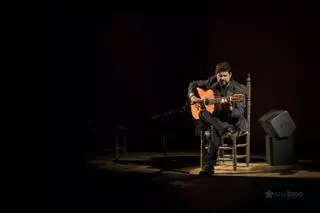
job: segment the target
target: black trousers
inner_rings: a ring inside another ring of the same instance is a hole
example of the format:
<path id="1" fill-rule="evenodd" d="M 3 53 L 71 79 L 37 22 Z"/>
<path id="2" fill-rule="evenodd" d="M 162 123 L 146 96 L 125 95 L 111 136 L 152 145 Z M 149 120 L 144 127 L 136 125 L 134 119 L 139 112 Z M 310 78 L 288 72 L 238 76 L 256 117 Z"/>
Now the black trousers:
<path id="1" fill-rule="evenodd" d="M 232 125 L 227 123 L 228 122 L 223 122 L 217 117 L 213 116 L 206 110 L 201 110 L 199 115 L 200 119 L 197 125 L 196 134 L 200 136 L 200 131 L 210 130 L 211 131 L 211 135 L 210 137 L 208 150 L 205 154 L 204 157 L 204 161 L 208 164 L 212 165 L 212 166 L 216 165 L 216 163 L 218 155 L 218 148 L 221 142 L 221 137 L 224 132 L 225 128 L 232 127 Z"/>

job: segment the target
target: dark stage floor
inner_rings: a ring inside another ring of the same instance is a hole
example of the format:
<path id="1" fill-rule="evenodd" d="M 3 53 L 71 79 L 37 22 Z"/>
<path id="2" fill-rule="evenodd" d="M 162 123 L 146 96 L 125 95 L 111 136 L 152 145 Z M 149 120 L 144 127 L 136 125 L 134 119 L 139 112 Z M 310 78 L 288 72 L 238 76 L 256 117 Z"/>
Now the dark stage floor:
<path id="1" fill-rule="evenodd" d="M 241 170 L 236 174 L 223 167 L 219 168 L 221 173 L 213 177 L 201 177 L 197 175 L 198 158 L 190 153 L 170 153 L 168 162 L 174 162 L 169 170 L 177 169 L 190 172 L 190 174 L 166 171 L 161 172 L 165 165 L 161 159 L 161 153 L 139 153 L 125 156 L 116 163 L 105 157 L 94 159 L 85 166 L 77 169 L 67 167 L 64 174 L 49 177 L 49 212 L 145 212 L 229 212 L 234 209 L 241 212 L 269 212 L 273 211 L 294 212 L 319 212 L 318 200 L 320 189 L 319 164 L 315 162 L 302 162 L 292 167 L 283 167 L 272 170 L 262 162 L 256 161 L 252 165 L 259 165 L 259 170 Z M 260 171 L 267 168 L 265 173 Z"/>

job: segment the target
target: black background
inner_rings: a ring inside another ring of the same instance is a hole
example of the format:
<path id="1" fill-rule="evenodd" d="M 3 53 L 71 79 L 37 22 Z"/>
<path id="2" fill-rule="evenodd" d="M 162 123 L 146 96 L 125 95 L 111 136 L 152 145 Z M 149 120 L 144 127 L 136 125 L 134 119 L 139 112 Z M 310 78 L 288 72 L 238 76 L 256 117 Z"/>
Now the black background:
<path id="1" fill-rule="evenodd" d="M 287 109 L 297 126 L 296 139 L 296 150 L 301 158 L 317 158 L 319 145 L 316 135 L 319 115 L 317 107 L 319 33 L 317 27 L 316 9 L 310 5 L 262 3 L 264 2 L 246 4 L 240 3 L 172 3 L 168 5 L 151 2 L 141 3 L 133 3 L 121 2 L 116 5 L 110 3 L 49 1 L 47 7 L 48 57 L 48 67 L 32 80 L 47 86 L 43 90 L 39 87 L 31 91 L 45 101 L 48 108 L 45 116 L 49 121 L 48 126 L 50 159 L 55 163 L 62 159 L 76 159 L 80 157 L 94 146 L 89 134 L 89 129 L 93 126 L 100 126 L 107 123 L 127 125 L 128 131 L 128 142 L 129 150 L 144 150 L 148 149 L 161 150 L 161 130 L 157 122 L 149 120 L 153 115 L 183 106 L 187 100 L 187 86 L 192 79 L 204 79 L 211 75 L 215 64 L 221 60 L 227 60 L 231 63 L 234 79 L 245 84 L 246 76 L 250 72 L 252 79 L 252 153 L 264 153 L 264 132 L 257 121 L 260 116 L 272 109 Z M 198 148 L 199 143 L 194 136 L 191 115 L 188 110 L 169 118 L 169 149 L 183 150 L 189 148 Z M 23 95 L 27 94 L 25 84 L 18 84 L 17 92 Z M 45 124 L 39 123 L 37 127 L 43 128 Z M 24 77 L 20 77 L 20 82 L 24 82 Z"/>

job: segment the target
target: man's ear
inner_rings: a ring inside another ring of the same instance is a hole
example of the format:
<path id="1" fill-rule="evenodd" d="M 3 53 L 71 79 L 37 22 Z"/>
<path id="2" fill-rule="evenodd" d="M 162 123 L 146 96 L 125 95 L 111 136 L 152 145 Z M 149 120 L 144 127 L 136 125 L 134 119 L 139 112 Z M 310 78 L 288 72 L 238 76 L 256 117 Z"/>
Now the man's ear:
<path id="1" fill-rule="evenodd" d="M 230 72 L 230 79 L 232 76 L 232 72 Z"/>

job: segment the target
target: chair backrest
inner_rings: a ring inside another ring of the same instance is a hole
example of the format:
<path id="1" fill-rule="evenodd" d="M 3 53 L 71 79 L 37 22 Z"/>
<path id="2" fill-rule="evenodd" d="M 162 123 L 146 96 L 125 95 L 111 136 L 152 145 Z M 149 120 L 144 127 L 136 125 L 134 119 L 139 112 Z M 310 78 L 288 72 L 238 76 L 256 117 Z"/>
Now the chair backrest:
<path id="1" fill-rule="evenodd" d="M 249 157 L 248 157 L 250 160 L 250 152 L 251 134 L 251 79 L 250 74 L 249 72 L 246 81 L 247 93 L 246 97 L 247 99 L 246 108 L 246 113 L 248 125 L 248 134 L 246 136 L 247 149 L 247 153 Z"/>
<path id="2" fill-rule="evenodd" d="M 249 126 L 249 130 L 250 130 L 251 116 L 251 79 L 250 74 L 249 72 L 246 80 L 246 86 L 247 92 L 246 97 L 247 95 L 246 100 L 246 115 Z"/>

